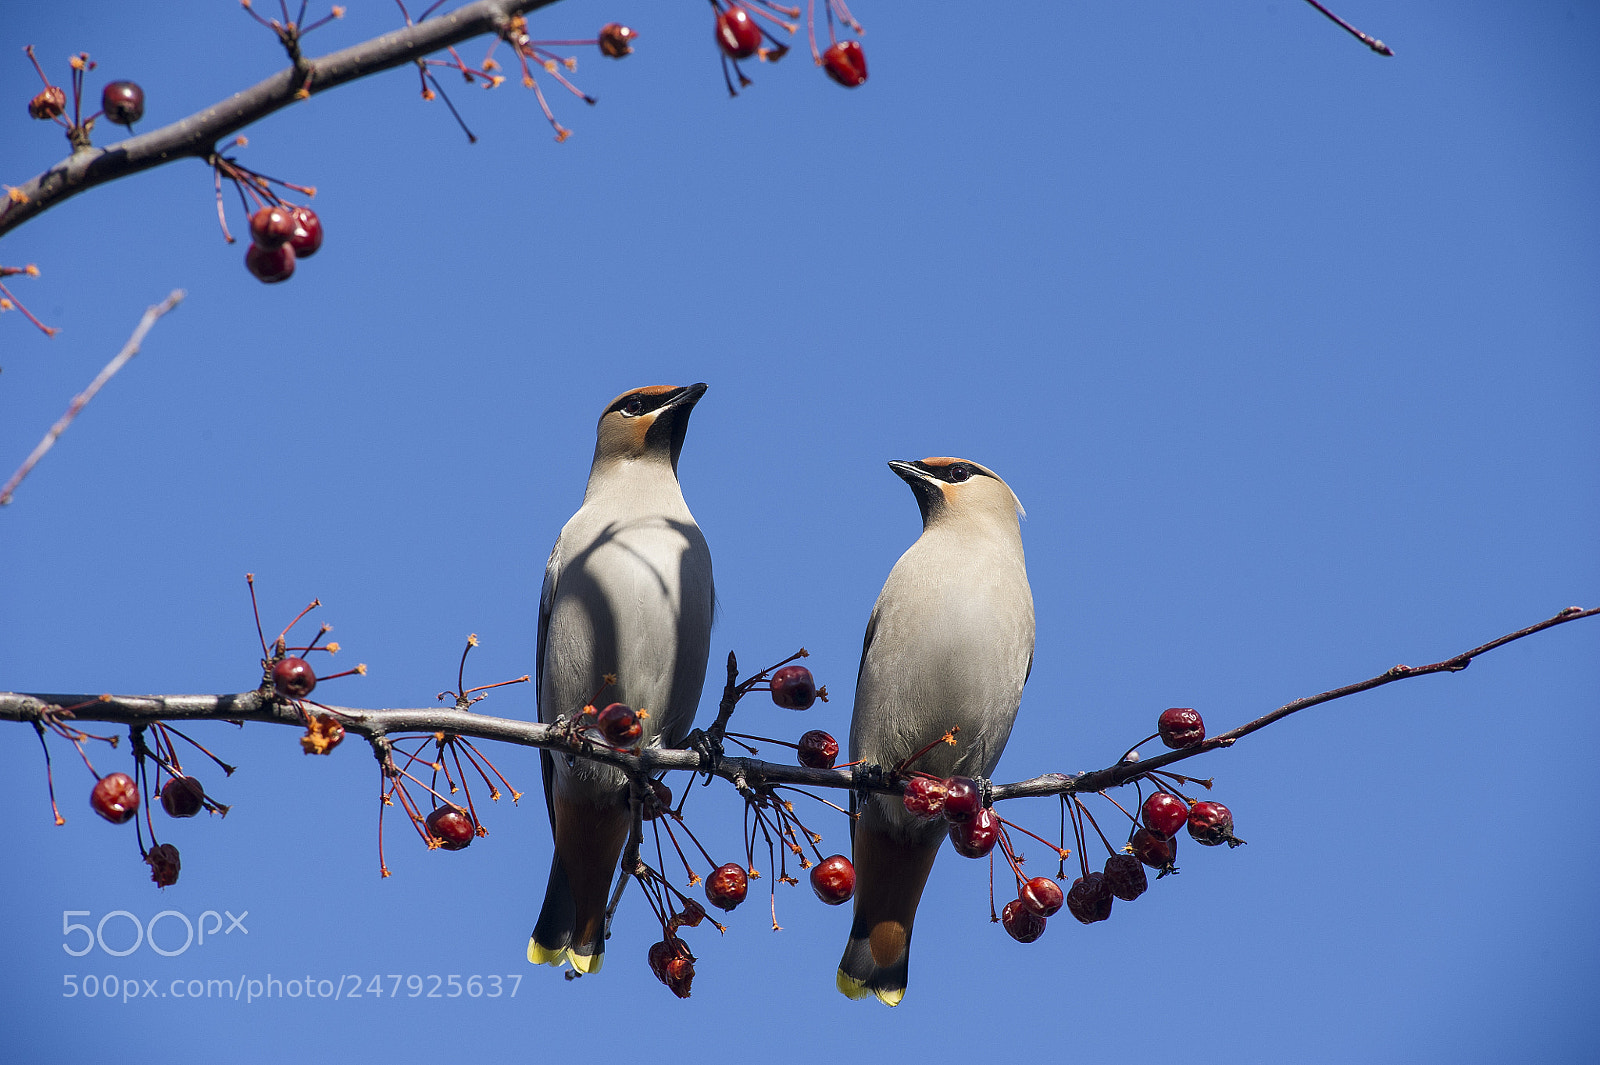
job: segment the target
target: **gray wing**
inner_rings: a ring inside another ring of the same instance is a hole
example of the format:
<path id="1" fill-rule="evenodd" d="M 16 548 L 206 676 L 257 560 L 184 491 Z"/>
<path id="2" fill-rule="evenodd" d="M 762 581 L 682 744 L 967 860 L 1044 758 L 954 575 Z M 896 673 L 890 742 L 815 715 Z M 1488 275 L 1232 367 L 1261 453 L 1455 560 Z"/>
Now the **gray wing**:
<path id="1" fill-rule="evenodd" d="M 536 704 L 539 720 L 543 721 L 542 694 L 542 682 L 550 616 L 555 597 L 560 565 L 560 543 L 559 538 L 548 560 L 542 587 L 537 627 L 536 670 L 535 677 Z M 554 809 L 552 799 L 554 768 L 552 756 L 548 750 L 541 749 L 541 766 L 547 811 L 554 831 Z"/>

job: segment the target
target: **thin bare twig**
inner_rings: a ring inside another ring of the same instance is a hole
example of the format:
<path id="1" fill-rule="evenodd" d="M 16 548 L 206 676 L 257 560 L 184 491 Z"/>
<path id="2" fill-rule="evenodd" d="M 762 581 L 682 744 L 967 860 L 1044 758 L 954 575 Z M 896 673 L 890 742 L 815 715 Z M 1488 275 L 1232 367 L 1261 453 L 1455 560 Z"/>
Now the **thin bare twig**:
<path id="1" fill-rule="evenodd" d="M 1324 15 L 1378 54 L 1392 57 L 1395 53 L 1383 42 L 1360 30 L 1330 10 L 1317 0 L 1307 0 L 1311 5 Z"/>
<path id="2" fill-rule="evenodd" d="M 139 350 L 145 336 L 157 320 L 180 303 L 186 294 L 181 290 L 174 290 L 164 301 L 148 308 L 125 345 L 98 374 L 84 391 L 75 397 L 62 417 L 53 425 L 33 451 L 0 490 L 0 506 L 11 503 L 14 491 L 38 462 L 53 446 L 57 439 L 98 392 Z"/>

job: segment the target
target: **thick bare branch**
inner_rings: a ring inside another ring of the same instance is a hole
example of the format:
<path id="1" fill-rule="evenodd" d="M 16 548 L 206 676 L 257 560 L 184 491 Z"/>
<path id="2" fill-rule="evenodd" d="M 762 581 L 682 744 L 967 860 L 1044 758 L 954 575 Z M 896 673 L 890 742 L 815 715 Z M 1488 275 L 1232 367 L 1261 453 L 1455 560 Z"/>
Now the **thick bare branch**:
<path id="1" fill-rule="evenodd" d="M 844 769 L 815 769 L 739 757 L 718 757 L 710 765 L 699 751 L 647 749 L 636 754 L 583 739 L 573 740 L 560 726 L 489 716 L 452 708 L 380 709 L 321 707 L 337 715 L 344 728 L 386 751 L 389 739 L 404 734 L 444 733 L 559 751 L 614 765 L 638 777 L 668 770 L 707 772 L 742 786 L 760 788 L 779 783 L 899 794 L 904 782 L 887 777 L 869 781 Z M 1600 614 L 1600 608 L 1570 607 L 1548 619 L 1431 665 L 1416 667 L 1399 665 L 1372 678 L 1294 701 L 1233 730 L 1209 738 L 1194 747 L 1073 776 L 1055 773 L 992 788 L 993 800 L 1104 791 L 1127 783 L 1147 772 L 1216 749 L 1233 745 L 1237 740 L 1295 712 L 1397 681 L 1436 673 L 1461 671 L 1475 658 L 1501 646 L 1555 626 Z M 231 695 L 128 696 L 0 693 L 0 720 L 35 721 L 52 708 L 73 707 L 73 719 L 138 724 L 199 720 L 254 721 L 303 727 L 301 710 L 264 690 Z"/>
<path id="2" fill-rule="evenodd" d="M 75 194 L 103 183 L 184 158 L 208 156 L 221 139 L 300 99 L 421 58 L 472 37 L 507 30 L 511 18 L 549 5 L 557 0 L 477 0 L 458 9 L 319 58 L 305 59 L 253 86 L 177 122 L 105 147 L 80 150 L 20 186 L 13 198 L 0 204 L 0 235 Z"/>

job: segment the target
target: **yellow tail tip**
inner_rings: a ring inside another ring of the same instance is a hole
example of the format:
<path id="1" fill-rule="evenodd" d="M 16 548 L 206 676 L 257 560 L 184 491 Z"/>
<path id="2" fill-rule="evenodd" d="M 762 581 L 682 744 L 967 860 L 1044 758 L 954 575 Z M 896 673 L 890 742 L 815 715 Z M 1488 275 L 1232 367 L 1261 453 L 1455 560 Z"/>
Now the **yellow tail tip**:
<path id="1" fill-rule="evenodd" d="M 836 972 L 836 988 L 849 999 L 858 1000 L 873 996 L 886 1005 L 892 1007 L 897 1006 L 903 999 L 905 992 L 904 988 L 890 990 L 869 988 L 864 982 L 850 976 L 841 969 Z"/>
<path id="2" fill-rule="evenodd" d="M 603 953 L 588 955 L 579 954 L 569 949 L 566 953 L 575 971 L 586 975 L 596 973 L 602 968 L 604 957 Z"/>
<path id="3" fill-rule="evenodd" d="M 542 946 L 530 938 L 527 950 L 527 958 L 530 963 L 537 965 L 549 965 L 559 967 L 566 960 L 567 950 L 562 948 L 552 950 Z"/>

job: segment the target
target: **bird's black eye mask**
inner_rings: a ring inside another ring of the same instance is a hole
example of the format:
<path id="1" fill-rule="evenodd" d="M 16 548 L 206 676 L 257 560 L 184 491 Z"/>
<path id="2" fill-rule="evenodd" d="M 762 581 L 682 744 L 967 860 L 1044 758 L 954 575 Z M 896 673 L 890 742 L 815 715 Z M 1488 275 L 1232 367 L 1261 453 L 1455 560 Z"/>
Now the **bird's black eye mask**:
<path id="1" fill-rule="evenodd" d="M 686 389 L 675 388 L 666 391 L 650 394 L 636 392 L 621 396 L 605 413 L 617 412 L 628 418 L 637 417 L 660 409 L 681 396 Z"/>
<path id="2" fill-rule="evenodd" d="M 964 462 L 955 462 L 939 465 L 931 465 L 921 461 L 917 461 L 910 464 L 940 481 L 952 484 L 959 484 L 978 476 L 993 476 L 972 464 Z"/>

